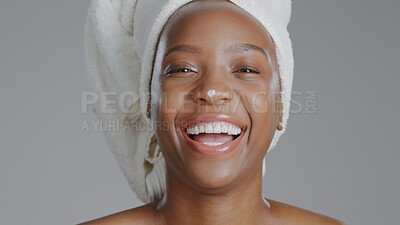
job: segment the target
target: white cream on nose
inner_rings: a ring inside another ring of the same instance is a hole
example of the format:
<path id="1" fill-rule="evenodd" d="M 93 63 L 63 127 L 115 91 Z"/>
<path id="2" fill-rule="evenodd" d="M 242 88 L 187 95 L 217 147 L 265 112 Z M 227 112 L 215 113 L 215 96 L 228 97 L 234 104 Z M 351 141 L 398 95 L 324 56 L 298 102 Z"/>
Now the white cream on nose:
<path id="1" fill-rule="evenodd" d="M 211 98 L 215 96 L 215 90 L 209 90 L 207 93 L 207 95 Z"/>

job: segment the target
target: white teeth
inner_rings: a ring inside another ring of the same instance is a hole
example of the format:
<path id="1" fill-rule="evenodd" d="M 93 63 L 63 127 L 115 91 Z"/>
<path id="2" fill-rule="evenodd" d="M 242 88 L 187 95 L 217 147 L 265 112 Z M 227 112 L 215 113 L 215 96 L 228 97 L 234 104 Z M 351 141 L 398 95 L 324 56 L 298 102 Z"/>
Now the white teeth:
<path id="1" fill-rule="evenodd" d="M 227 142 L 222 143 L 218 142 L 203 142 L 202 144 L 210 146 L 218 146 L 226 143 Z"/>
<path id="2" fill-rule="evenodd" d="M 221 131 L 223 133 L 228 133 L 228 127 L 226 126 L 222 126 Z"/>
<path id="3" fill-rule="evenodd" d="M 212 125 L 214 125 L 214 133 L 221 133 L 221 124 L 218 122 L 216 122 Z"/>
<path id="4" fill-rule="evenodd" d="M 237 135 L 241 133 L 241 128 L 227 122 L 223 121 L 216 121 L 218 122 L 203 123 L 199 123 L 193 126 L 187 128 L 186 130 L 188 134 L 197 135 L 201 133 L 225 133 L 231 135 Z"/>
<path id="5" fill-rule="evenodd" d="M 203 124 L 199 124 L 201 125 L 198 125 L 199 129 L 199 133 L 204 133 L 205 131 L 204 125 Z M 196 125 L 196 127 L 197 127 L 197 126 Z"/>
<path id="6" fill-rule="evenodd" d="M 234 129 L 235 129 L 234 125 L 230 124 L 228 126 L 228 134 L 233 135 L 234 135 Z"/>
<path id="7" fill-rule="evenodd" d="M 213 124 L 212 123 L 208 123 L 206 124 L 205 133 L 213 133 Z"/>

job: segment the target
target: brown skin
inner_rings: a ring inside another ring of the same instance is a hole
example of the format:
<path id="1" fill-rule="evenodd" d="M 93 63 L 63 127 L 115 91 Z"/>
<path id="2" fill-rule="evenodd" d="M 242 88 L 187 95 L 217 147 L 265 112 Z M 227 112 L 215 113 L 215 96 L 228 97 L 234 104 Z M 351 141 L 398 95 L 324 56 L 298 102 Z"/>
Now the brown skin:
<path id="1" fill-rule="evenodd" d="M 245 224 L 282 225 L 344 224 L 334 219 L 272 200 L 268 200 L 272 207 L 266 205 L 262 196 L 262 161 L 270 144 L 276 129 L 281 129 L 282 111 L 279 92 L 280 88 L 277 60 L 273 42 L 267 31 L 257 19 L 232 3 L 224 1 L 196 1 L 184 6 L 175 12 L 166 24 L 160 37 L 167 50 L 183 44 L 194 45 L 199 48 L 197 52 L 173 51 L 163 60 L 161 72 L 155 82 L 161 91 L 151 100 L 150 114 L 156 122 L 170 125 L 167 130 L 163 127 L 156 127 L 156 136 L 167 165 L 167 192 L 162 200 L 86 223 L 88 225 L 105 224 L 192 225 L 218 225 L 225 224 L 234 225 Z M 204 114 L 224 114 L 236 118 L 247 126 L 242 141 L 233 153 L 216 157 L 205 156 L 193 152 L 183 140 L 180 126 L 193 116 Z M 250 44 L 258 46 L 268 54 L 269 58 L 260 52 L 255 50 L 239 51 L 224 51 L 234 44 Z M 216 95 L 212 98 L 208 97 L 207 92 L 210 88 L 216 90 Z M 171 69 L 183 68 L 187 69 L 176 70 L 171 74 Z"/>

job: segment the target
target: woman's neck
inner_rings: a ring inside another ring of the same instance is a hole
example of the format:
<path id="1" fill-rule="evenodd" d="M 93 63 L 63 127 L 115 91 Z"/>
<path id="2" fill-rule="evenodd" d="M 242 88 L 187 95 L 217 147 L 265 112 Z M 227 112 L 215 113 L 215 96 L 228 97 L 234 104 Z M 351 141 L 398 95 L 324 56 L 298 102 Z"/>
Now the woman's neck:
<path id="1" fill-rule="evenodd" d="M 230 224 L 228 225 L 251 224 L 265 224 L 271 214 L 271 210 L 262 197 L 262 174 L 261 169 L 253 176 L 249 176 L 240 180 L 220 190 L 197 190 L 187 182 L 173 177 L 167 179 L 167 189 L 166 194 L 163 199 L 158 202 L 157 207 L 158 221 L 165 225 L 183 225 L 192 224 L 213 225 Z"/>

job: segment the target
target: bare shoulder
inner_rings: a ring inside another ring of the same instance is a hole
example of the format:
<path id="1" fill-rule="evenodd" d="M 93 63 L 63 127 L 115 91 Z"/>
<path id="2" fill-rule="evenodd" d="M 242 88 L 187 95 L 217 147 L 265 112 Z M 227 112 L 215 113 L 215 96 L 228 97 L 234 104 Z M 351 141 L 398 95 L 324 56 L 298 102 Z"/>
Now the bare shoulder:
<path id="1" fill-rule="evenodd" d="M 142 225 L 149 224 L 149 218 L 152 218 L 153 210 L 154 206 L 152 205 L 155 203 L 150 203 L 139 207 L 127 210 L 113 214 L 97 219 L 83 223 L 77 225 L 131 225 L 133 224 L 138 225 Z"/>
<path id="2" fill-rule="evenodd" d="M 295 224 L 298 225 L 347 225 L 342 222 L 331 217 L 313 212 L 297 207 L 293 206 L 280 202 L 268 199 L 267 199 L 271 206 L 272 211 L 275 217 L 280 221 L 278 224 L 287 225 Z"/>

